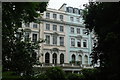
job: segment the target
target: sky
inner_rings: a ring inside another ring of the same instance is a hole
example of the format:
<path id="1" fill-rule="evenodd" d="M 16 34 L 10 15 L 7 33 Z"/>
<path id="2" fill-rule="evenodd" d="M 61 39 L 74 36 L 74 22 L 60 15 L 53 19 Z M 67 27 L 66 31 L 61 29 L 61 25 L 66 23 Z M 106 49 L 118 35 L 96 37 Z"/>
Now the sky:
<path id="1" fill-rule="evenodd" d="M 83 9 L 85 7 L 81 6 L 86 3 L 88 3 L 88 0 L 49 0 L 48 8 L 59 9 L 62 5 L 62 4 L 66 3 L 68 8 L 70 5 L 71 7 L 78 8 L 82 8 Z"/>

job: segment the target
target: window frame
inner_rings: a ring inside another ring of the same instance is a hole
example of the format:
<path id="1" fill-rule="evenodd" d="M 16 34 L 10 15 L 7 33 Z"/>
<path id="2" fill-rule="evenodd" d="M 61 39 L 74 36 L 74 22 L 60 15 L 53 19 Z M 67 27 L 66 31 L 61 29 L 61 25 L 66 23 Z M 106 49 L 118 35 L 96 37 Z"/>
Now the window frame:
<path id="1" fill-rule="evenodd" d="M 75 47 L 75 38 L 71 38 L 71 47 Z"/>
<path id="2" fill-rule="evenodd" d="M 57 31 L 57 25 L 53 25 L 53 31 Z"/>
<path id="3" fill-rule="evenodd" d="M 46 37 L 46 44 L 48 44 L 49 46 L 50 42 L 50 35 L 48 35 L 44 36 Z M 47 39 L 48 37 L 49 36 L 49 39 Z"/>
<path id="4" fill-rule="evenodd" d="M 60 32 L 64 32 L 64 26 L 60 26 Z"/>
<path id="5" fill-rule="evenodd" d="M 70 31 L 73 35 L 75 31 L 74 32 L 74 27 L 72 27 L 71 26 Z"/>
<path id="6" fill-rule="evenodd" d="M 46 12 L 46 18 L 50 19 L 48 18 L 50 18 L 50 13 L 48 12 Z"/>
<path id="7" fill-rule="evenodd" d="M 53 35 L 53 45 L 57 45 L 57 36 Z"/>
<path id="8" fill-rule="evenodd" d="M 64 37 L 59 37 L 60 41 L 60 46 L 64 46 Z"/>
<path id="9" fill-rule="evenodd" d="M 50 30 L 50 24 L 46 23 L 46 30 Z M 49 25 L 49 26 L 48 27 L 48 25 Z"/>
<path id="10" fill-rule="evenodd" d="M 37 42 L 38 36 L 38 34 L 37 33 L 33 33 L 32 36 L 32 42 Z M 35 38 L 34 34 L 35 36 L 36 34 L 36 40 Z"/>

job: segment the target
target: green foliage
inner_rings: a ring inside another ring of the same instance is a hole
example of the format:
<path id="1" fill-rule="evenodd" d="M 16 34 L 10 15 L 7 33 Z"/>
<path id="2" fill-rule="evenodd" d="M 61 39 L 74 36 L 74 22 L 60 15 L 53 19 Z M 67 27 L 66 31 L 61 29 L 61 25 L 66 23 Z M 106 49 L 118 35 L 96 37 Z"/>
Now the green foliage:
<path id="1" fill-rule="evenodd" d="M 67 79 L 70 80 L 84 80 L 84 75 L 80 74 L 71 73 L 67 75 Z"/>
<path id="2" fill-rule="evenodd" d="M 49 68 L 46 73 L 47 77 L 48 75 L 49 80 L 66 80 L 65 75 L 65 74 L 61 68 L 59 67 L 51 67 L 53 68 Z"/>
<path id="3" fill-rule="evenodd" d="M 41 74 L 37 76 L 36 75 L 36 80 L 49 80 L 49 77 L 44 73 Z"/>
<path id="4" fill-rule="evenodd" d="M 86 80 L 98 80 L 99 74 L 99 70 L 97 69 L 84 69 L 80 72 L 84 75 L 85 79 Z"/>
<path id="5" fill-rule="evenodd" d="M 16 3 L 18 2 L 4 2 L 6 3 L 2 3 L 2 43 L 3 41 L 2 48 L 2 56 L 3 72 L 11 71 L 15 73 L 13 74 L 16 75 L 21 76 L 19 75 L 23 74 L 23 76 L 32 76 L 33 74 L 32 68 L 34 64 L 35 64 L 37 59 L 36 58 L 36 53 L 34 49 L 36 49 L 38 44 L 34 43 L 26 42 L 20 40 L 24 37 L 23 32 L 23 30 L 22 29 L 19 33 L 18 30 L 20 28 L 21 28 L 22 21 L 24 23 L 35 22 L 37 17 L 41 15 L 37 13 L 37 11 L 44 12 L 42 11 L 46 10 L 47 3 L 45 2 L 43 2 L 43 4 L 39 2 L 39 3 L 22 2 Z M 16 37 L 17 34 L 19 34 L 19 37 Z M 41 42 L 40 40 L 39 42 Z M 3 75 L 4 77 L 4 74 Z"/>
<path id="6" fill-rule="evenodd" d="M 84 18 L 85 20 L 85 25 L 87 29 L 88 27 L 90 31 L 94 30 L 96 36 L 98 40 L 97 45 L 98 46 L 95 46 L 91 55 L 91 56 L 93 59 L 93 63 L 97 63 L 98 58 L 100 60 L 101 76 L 103 79 L 112 80 L 118 80 L 119 78 L 120 72 L 119 67 L 120 56 L 119 52 L 120 48 L 120 33 L 119 29 L 120 23 L 120 2 L 107 3 L 103 2 L 97 3 L 99 2 L 92 2 L 88 5 L 86 6 Z"/>

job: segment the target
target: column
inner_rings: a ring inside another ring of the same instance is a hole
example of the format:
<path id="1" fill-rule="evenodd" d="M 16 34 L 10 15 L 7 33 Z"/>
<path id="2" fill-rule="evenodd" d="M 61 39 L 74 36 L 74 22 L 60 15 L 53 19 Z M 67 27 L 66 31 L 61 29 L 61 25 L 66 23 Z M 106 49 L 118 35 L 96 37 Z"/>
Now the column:
<path id="1" fill-rule="evenodd" d="M 60 53 L 58 54 L 57 52 L 57 64 L 60 64 Z"/>
<path id="2" fill-rule="evenodd" d="M 50 63 L 52 63 L 52 54 L 50 52 Z"/>

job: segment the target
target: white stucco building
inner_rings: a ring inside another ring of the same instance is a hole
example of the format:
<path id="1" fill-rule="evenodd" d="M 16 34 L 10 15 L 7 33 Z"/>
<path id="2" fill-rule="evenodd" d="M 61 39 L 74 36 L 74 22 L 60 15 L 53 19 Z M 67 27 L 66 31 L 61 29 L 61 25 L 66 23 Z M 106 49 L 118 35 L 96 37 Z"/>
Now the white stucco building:
<path id="1" fill-rule="evenodd" d="M 42 64 L 41 66 L 43 67 L 50 66 L 62 66 L 65 71 L 69 71 L 73 69 L 77 71 L 79 71 L 81 67 L 90 67 L 91 62 L 90 55 L 92 49 L 92 45 L 93 43 L 91 34 L 87 35 L 86 33 L 87 31 L 83 23 L 82 14 L 82 10 L 77 8 L 69 7 L 65 7 L 68 5 L 64 4 L 58 10 L 54 9 L 47 8 L 47 12 L 46 10 L 42 15 L 42 18 L 39 18 L 40 24 L 32 23 L 28 24 L 30 25 L 25 24 L 25 26 L 23 23 L 23 28 L 27 30 L 26 37 L 31 37 L 32 42 L 33 41 L 36 41 L 40 39 L 45 39 L 45 42 L 40 44 L 40 49 L 36 50 L 39 60 Z M 30 28 L 30 33 L 29 31 Z M 66 67 L 67 65 L 67 69 Z"/>

